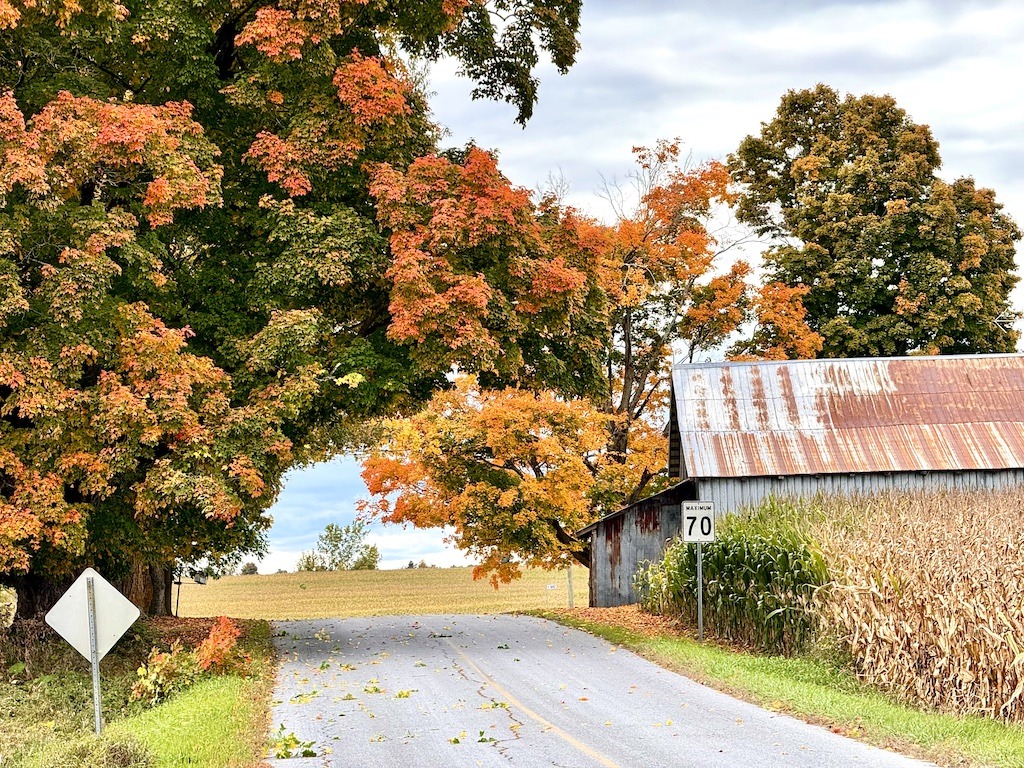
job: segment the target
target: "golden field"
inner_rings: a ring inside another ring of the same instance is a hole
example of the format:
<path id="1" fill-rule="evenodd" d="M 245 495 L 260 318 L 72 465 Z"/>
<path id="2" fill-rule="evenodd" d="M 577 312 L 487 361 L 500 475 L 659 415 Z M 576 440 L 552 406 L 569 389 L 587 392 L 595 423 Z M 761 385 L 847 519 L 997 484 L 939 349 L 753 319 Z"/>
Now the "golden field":
<path id="1" fill-rule="evenodd" d="M 202 586 L 185 582 L 181 589 L 179 615 L 188 617 L 224 615 L 237 618 L 291 619 L 408 614 L 469 613 L 490 613 L 522 610 L 564 608 L 568 606 L 567 571 L 526 570 L 521 578 L 496 590 L 485 580 L 473 581 L 471 567 L 364 571 L 312 572 L 224 577 Z M 576 565 L 573 569 L 575 607 L 588 606 L 588 571 Z"/>

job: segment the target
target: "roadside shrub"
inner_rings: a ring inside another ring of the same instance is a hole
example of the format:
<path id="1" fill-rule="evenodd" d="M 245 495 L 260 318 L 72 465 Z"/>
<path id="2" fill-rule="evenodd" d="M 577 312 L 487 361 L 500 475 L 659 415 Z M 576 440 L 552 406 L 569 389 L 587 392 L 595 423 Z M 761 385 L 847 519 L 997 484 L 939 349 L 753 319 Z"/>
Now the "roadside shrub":
<path id="1" fill-rule="evenodd" d="M 132 698 L 143 700 L 151 704 L 159 703 L 174 693 L 186 689 L 193 683 L 201 671 L 194 653 L 185 649 L 179 640 L 174 640 L 168 652 L 153 648 L 146 661 L 138 670 L 139 678 L 132 690 Z"/>
<path id="2" fill-rule="evenodd" d="M 238 647 L 237 641 L 242 631 L 232 620 L 222 616 L 217 621 L 212 627 L 208 636 L 197 647 L 195 651 L 195 657 L 199 667 L 204 671 L 212 671 L 222 673 L 237 672 L 251 661 L 250 657 Z"/>
<path id="3" fill-rule="evenodd" d="M 252 658 L 238 647 L 237 641 L 242 631 L 230 618 L 219 617 L 210 630 L 208 636 L 192 650 L 187 650 L 179 640 L 173 641 L 168 652 L 153 647 L 146 661 L 137 671 L 139 678 L 132 689 L 131 695 L 133 699 L 146 701 L 150 704 L 157 704 L 177 692 L 186 689 L 204 674 L 228 674 L 245 671 Z"/>
<path id="4" fill-rule="evenodd" d="M 718 637 L 777 654 L 790 654 L 808 649 L 820 625 L 814 609 L 815 594 L 829 582 L 829 572 L 822 555 L 805 529 L 804 511 L 789 502 L 771 500 L 754 513 L 730 516 L 719 521 L 715 542 L 704 544 L 704 615 L 706 627 Z M 697 565 L 696 546 L 678 541 L 670 546 L 661 562 L 649 564 L 637 574 L 636 586 L 644 608 L 653 612 L 672 615 L 696 624 Z"/>

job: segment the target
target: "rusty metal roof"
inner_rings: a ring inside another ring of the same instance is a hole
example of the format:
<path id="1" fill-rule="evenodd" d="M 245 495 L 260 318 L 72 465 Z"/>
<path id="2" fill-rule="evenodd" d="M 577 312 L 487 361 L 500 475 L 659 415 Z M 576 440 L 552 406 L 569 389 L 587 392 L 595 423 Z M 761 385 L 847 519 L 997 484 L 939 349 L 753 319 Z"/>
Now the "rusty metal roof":
<path id="1" fill-rule="evenodd" d="M 672 368 L 681 445 L 684 477 L 737 477 L 934 470 L 994 470 L 1024 467 L 1024 355 L 991 355 L 684 364 Z"/>

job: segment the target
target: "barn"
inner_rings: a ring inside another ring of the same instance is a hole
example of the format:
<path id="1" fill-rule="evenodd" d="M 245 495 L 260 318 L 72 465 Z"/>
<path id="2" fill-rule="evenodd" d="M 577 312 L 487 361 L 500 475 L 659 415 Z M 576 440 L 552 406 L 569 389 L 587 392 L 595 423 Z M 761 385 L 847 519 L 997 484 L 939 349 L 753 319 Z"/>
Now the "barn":
<path id="1" fill-rule="evenodd" d="M 640 562 L 660 557 L 666 542 L 680 533 L 682 500 L 714 501 L 718 515 L 757 505 L 767 497 L 811 497 L 818 494 L 864 494 L 888 490 L 993 489 L 1024 484 L 1024 354 L 705 363 L 673 366 L 668 471 L 681 481 L 665 491 L 614 512 L 579 532 L 590 539 L 592 556 L 590 575 L 591 605 L 604 607 L 636 602 L 631 580 Z"/>

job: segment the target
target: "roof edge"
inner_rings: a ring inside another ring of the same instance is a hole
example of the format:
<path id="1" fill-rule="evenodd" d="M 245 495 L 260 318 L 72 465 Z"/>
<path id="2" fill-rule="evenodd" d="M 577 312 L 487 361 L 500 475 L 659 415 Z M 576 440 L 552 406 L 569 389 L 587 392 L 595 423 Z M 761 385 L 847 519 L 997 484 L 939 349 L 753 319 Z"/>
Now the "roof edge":
<path id="1" fill-rule="evenodd" d="M 726 366 L 772 366 L 795 365 L 813 363 L 819 364 L 828 363 L 889 362 L 896 360 L 904 362 L 947 360 L 1013 358 L 1024 358 L 1024 352 L 1005 353 L 966 354 L 946 355 L 915 355 L 837 358 L 803 358 L 779 360 L 746 360 L 742 361 L 726 360 L 691 363 L 679 362 L 672 365 L 672 370 L 708 368 L 716 368 Z"/>
<path id="2" fill-rule="evenodd" d="M 688 485 L 694 485 L 694 479 L 686 479 L 659 492 L 643 498 L 608 514 L 575 532 L 575 536 L 580 537 L 590 533 L 600 524 L 619 516 L 641 505 L 660 502 L 665 503 L 675 503 L 683 500 L 683 489 Z"/>

